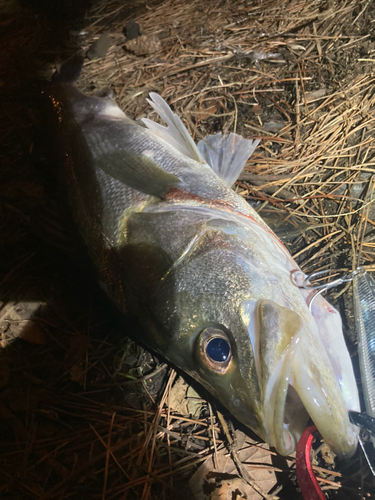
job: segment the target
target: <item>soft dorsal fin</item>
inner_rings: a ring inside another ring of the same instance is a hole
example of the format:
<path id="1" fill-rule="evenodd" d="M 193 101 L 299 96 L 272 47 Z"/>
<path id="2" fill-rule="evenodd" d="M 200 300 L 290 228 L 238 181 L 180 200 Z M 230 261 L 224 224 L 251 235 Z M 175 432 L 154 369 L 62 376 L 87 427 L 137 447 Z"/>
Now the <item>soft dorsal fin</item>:
<path id="1" fill-rule="evenodd" d="M 168 126 L 168 127 L 163 126 L 149 119 L 145 118 L 141 119 L 150 131 L 167 142 L 176 149 L 190 158 L 201 163 L 205 163 L 204 159 L 200 153 L 195 143 L 180 118 L 174 113 L 172 111 L 162 97 L 155 93 L 151 92 L 150 95 L 151 100 L 147 99 L 148 102 Z"/>
<path id="2" fill-rule="evenodd" d="M 204 159 L 209 165 L 215 173 L 229 185 L 232 186 L 241 173 L 247 161 L 261 140 L 250 140 L 233 133 L 226 137 L 221 132 L 214 135 L 210 135 L 198 142 L 198 148 Z"/>

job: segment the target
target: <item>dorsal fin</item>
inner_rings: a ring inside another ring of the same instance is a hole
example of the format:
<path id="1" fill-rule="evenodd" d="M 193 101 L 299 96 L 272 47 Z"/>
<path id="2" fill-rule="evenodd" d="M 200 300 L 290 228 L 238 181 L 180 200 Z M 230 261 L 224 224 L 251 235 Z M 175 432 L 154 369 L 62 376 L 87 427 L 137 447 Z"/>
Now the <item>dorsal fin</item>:
<path id="1" fill-rule="evenodd" d="M 214 135 L 210 135 L 198 142 L 198 148 L 204 159 L 209 165 L 215 173 L 229 185 L 232 186 L 241 173 L 247 161 L 261 140 L 250 140 L 233 133 L 226 137 L 221 132 Z"/>
<path id="2" fill-rule="evenodd" d="M 200 153 L 195 143 L 180 118 L 174 113 L 172 111 L 162 97 L 155 93 L 151 92 L 150 95 L 151 100 L 147 99 L 148 102 L 168 126 L 167 128 L 149 119 L 145 118 L 142 119 L 143 122 L 151 132 L 164 140 L 183 154 L 196 161 L 202 163 L 206 162 Z"/>

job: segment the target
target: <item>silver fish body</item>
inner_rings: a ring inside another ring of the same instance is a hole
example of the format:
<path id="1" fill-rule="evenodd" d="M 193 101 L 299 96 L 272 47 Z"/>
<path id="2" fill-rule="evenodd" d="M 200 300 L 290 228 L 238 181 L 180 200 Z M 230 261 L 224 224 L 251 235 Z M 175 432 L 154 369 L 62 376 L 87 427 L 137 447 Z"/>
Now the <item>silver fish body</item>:
<path id="1" fill-rule="evenodd" d="M 52 105 L 68 191 L 75 218 L 110 297 L 124 314 L 138 318 L 143 327 L 142 341 L 200 382 L 231 411 L 234 416 L 283 454 L 292 453 L 310 416 L 334 451 L 343 456 L 349 456 L 356 450 L 357 434 L 348 417 L 348 409 L 359 411 L 358 394 L 349 356 L 343 339 L 340 315 L 321 296 L 314 300 L 311 313 L 307 305 L 309 292 L 296 285 L 304 276 L 282 243 L 249 205 L 230 188 L 255 145 L 233 134 L 227 139 L 217 135 L 210 137 L 196 147 L 182 123 L 159 96 L 153 94 L 151 103 L 168 125 L 168 129 L 145 119 L 147 128 L 125 116 L 113 101 L 85 96 L 69 83 L 51 86 L 48 93 Z"/>

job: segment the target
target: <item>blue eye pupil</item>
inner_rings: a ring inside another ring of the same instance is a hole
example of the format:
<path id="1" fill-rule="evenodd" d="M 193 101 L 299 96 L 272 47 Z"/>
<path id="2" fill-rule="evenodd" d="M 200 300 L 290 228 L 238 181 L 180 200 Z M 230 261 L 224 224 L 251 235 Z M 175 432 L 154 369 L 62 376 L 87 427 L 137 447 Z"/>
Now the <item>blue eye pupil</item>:
<path id="1" fill-rule="evenodd" d="M 206 351 L 208 356 L 214 361 L 219 362 L 223 362 L 227 360 L 230 353 L 230 345 L 225 339 L 221 338 L 212 338 L 208 343 L 206 347 Z"/>

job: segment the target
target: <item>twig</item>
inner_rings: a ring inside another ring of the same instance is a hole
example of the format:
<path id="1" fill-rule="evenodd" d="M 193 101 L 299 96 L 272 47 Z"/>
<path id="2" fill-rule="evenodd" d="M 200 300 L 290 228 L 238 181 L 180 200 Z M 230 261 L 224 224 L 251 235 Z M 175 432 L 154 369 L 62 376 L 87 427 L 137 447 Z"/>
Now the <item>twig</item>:
<path id="1" fill-rule="evenodd" d="M 229 449 L 233 460 L 238 470 L 240 475 L 246 483 L 247 483 L 260 495 L 266 500 L 276 500 L 277 497 L 275 497 L 264 492 L 258 485 L 254 479 L 252 479 L 246 468 L 243 465 L 238 456 L 235 439 L 232 438 L 225 420 L 222 414 L 217 410 L 217 414 L 226 437 L 228 441 Z"/>

